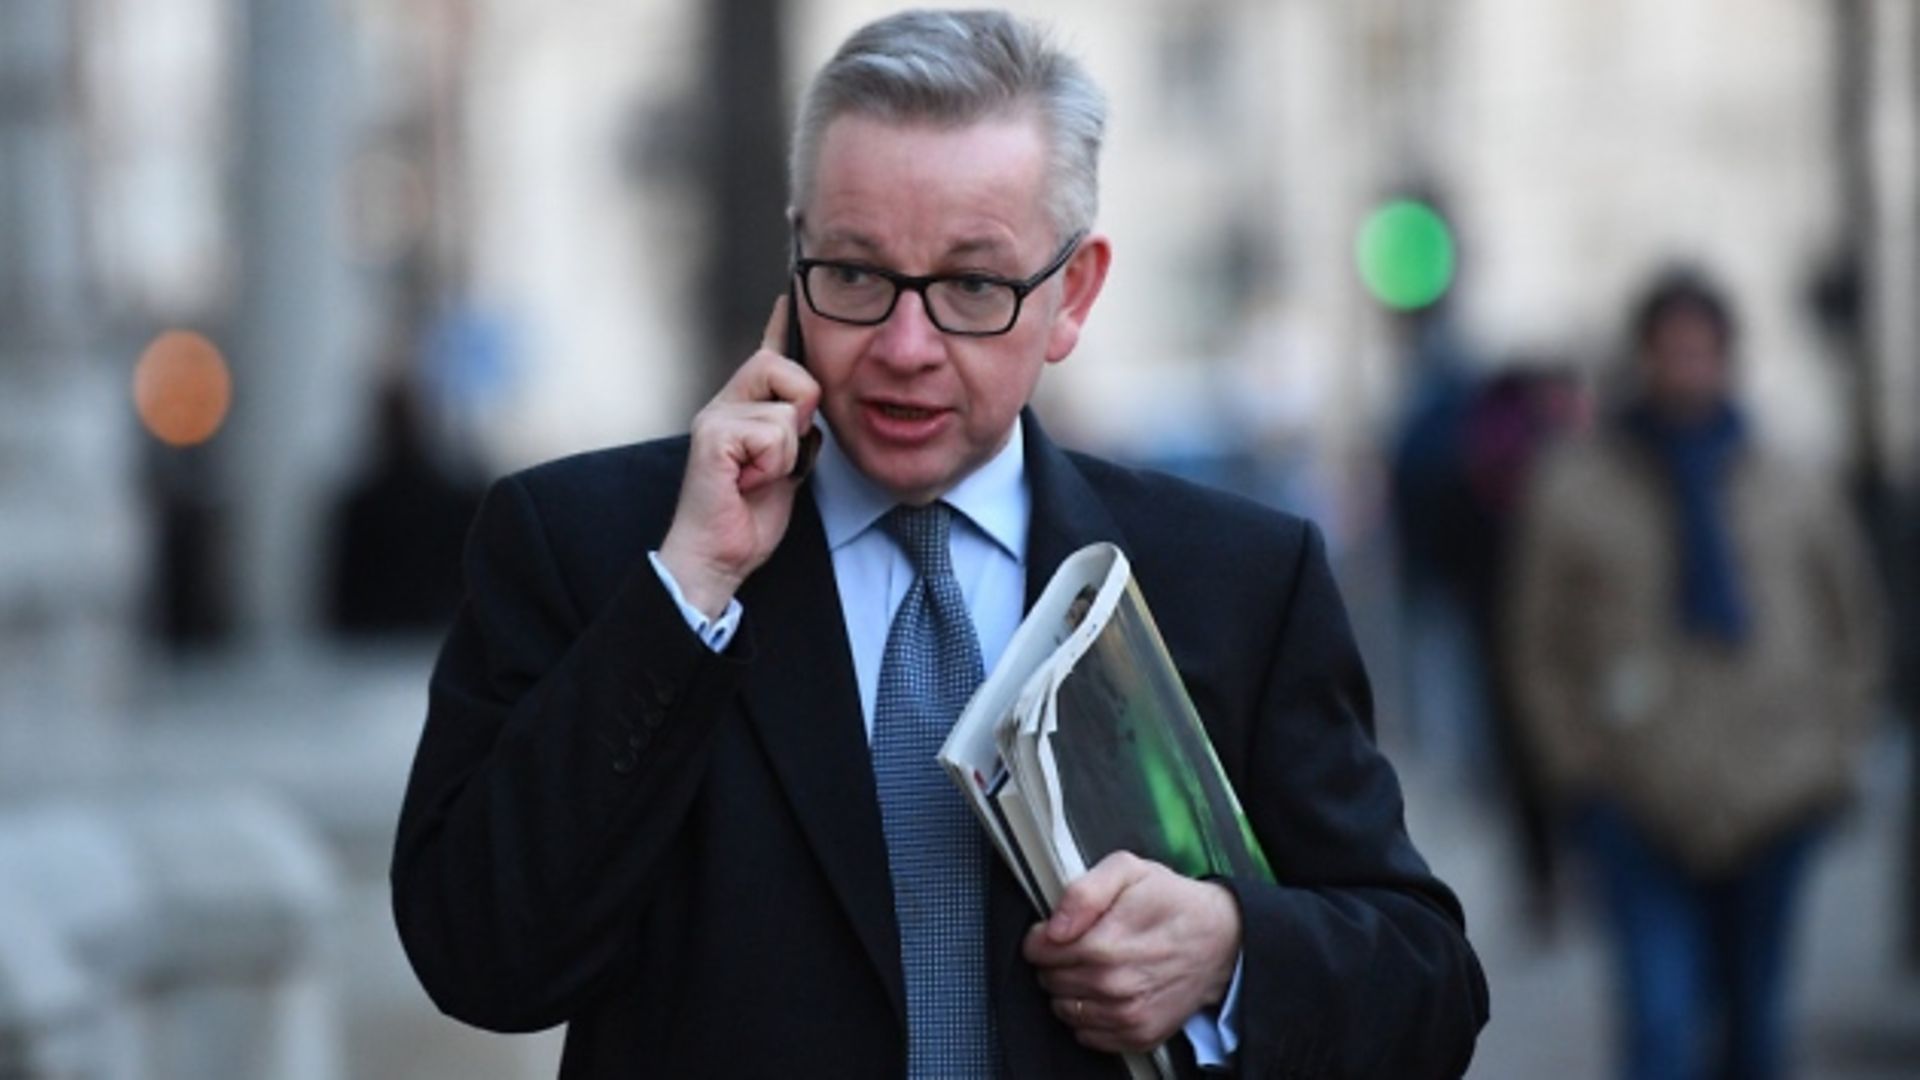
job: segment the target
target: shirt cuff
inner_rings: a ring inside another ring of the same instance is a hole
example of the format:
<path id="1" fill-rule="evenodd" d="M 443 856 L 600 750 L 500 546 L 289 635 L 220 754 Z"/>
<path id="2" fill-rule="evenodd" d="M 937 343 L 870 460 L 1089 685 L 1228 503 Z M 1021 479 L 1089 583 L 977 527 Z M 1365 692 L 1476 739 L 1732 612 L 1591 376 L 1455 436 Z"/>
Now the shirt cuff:
<path id="1" fill-rule="evenodd" d="M 1204 1070 L 1223 1070 L 1229 1068 L 1231 1057 L 1238 1049 L 1238 1000 L 1244 957 L 1244 951 L 1237 958 L 1230 984 L 1216 1015 L 1213 1010 L 1204 1010 L 1191 1017 L 1182 1028 L 1194 1052 L 1195 1063 Z"/>
<path id="2" fill-rule="evenodd" d="M 718 619 L 711 618 L 688 601 L 677 582 L 661 560 L 658 551 L 650 551 L 649 560 L 657 576 L 675 603 L 688 626 L 711 651 L 723 652 L 737 631 L 744 609 L 737 598 L 731 598 L 727 608 Z"/>

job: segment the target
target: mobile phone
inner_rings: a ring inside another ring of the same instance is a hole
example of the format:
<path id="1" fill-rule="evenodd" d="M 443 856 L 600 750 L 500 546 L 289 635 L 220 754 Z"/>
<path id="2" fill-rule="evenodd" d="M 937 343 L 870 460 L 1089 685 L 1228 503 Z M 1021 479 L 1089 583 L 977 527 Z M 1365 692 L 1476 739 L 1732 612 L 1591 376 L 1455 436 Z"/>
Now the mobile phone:
<path id="1" fill-rule="evenodd" d="M 788 299 L 785 355 L 803 367 L 807 366 L 804 342 L 800 327 L 799 307 L 800 301 L 797 284 L 797 275 L 790 274 L 788 284 Z M 817 458 L 822 439 L 817 419 L 814 425 L 802 436 L 798 454 L 791 476 L 796 480 L 804 480 L 810 473 Z"/>
<path id="2" fill-rule="evenodd" d="M 799 311 L 800 299 L 797 284 L 797 275 L 790 274 L 788 284 L 788 301 L 785 352 L 786 356 L 803 367 L 807 366 L 804 343 L 800 327 Z"/>

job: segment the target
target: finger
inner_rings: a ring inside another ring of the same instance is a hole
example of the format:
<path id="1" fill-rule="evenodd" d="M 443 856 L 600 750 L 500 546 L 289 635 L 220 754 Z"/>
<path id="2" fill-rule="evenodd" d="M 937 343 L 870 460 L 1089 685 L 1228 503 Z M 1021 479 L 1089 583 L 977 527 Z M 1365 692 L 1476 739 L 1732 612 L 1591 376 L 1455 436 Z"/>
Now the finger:
<path id="1" fill-rule="evenodd" d="M 1163 1006 L 1142 998 L 1119 1002 L 1065 997 L 1053 999 L 1051 1003 L 1055 1016 L 1069 1026 L 1082 1044 L 1109 1052 L 1149 1052 L 1175 1033 L 1188 1014 L 1176 1015 Z"/>
<path id="2" fill-rule="evenodd" d="M 1116 1039 L 1104 1032 L 1084 1030 L 1075 1030 L 1076 1041 L 1086 1048 L 1104 1053 L 1115 1054 L 1124 1053 L 1128 1050 Z"/>
<path id="3" fill-rule="evenodd" d="M 710 405 L 695 416 L 693 434 L 697 442 L 710 447 L 733 445 L 730 441 L 738 438 L 744 433 L 758 428 L 777 429 L 798 435 L 799 407 L 789 402 L 779 400 L 719 402 Z"/>
<path id="4" fill-rule="evenodd" d="M 715 455 L 731 462 L 741 491 L 751 491 L 771 476 L 786 475 L 797 455 L 799 436 L 795 429 L 794 407 L 784 403 L 764 402 L 740 404 L 709 410 L 696 420 L 695 431 L 696 448 L 704 447 L 703 455 Z"/>
<path id="5" fill-rule="evenodd" d="M 1118 1002 L 1072 996 L 1065 996 L 1052 999 L 1052 1010 L 1056 1016 L 1079 1033 L 1124 1039 L 1139 1037 L 1149 1021 L 1144 1005 L 1139 1002 Z"/>
<path id="6" fill-rule="evenodd" d="M 766 432 L 765 437 L 756 442 L 752 457 L 741 465 L 738 489 L 744 494 L 750 494 L 774 480 L 787 477 L 793 473 L 800 456 L 800 439 L 788 422 L 770 421 L 761 430 Z"/>
<path id="7" fill-rule="evenodd" d="M 794 404 L 783 401 L 719 402 L 709 406 L 696 421 L 697 434 L 704 426 L 709 446 L 721 445 L 713 441 L 719 433 L 733 431 L 732 425 L 747 421 L 776 425 L 782 429 L 781 454 L 777 457 L 756 453 L 753 457 L 753 468 L 749 474 L 743 469 L 742 491 L 754 490 L 766 476 L 766 470 L 772 470 L 772 474 L 800 480 L 806 477 L 821 442 L 820 430 L 813 424 L 810 408 L 805 404 Z M 743 462 L 739 455 L 728 451 L 730 457 Z"/>
<path id="8" fill-rule="evenodd" d="M 1151 1053 L 1165 1040 L 1161 1039 L 1142 1038 L 1129 1031 L 1113 1029 L 1092 1029 L 1075 1029 L 1075 1040 L 1087 1048 L 1108 1054 L 1122 1054 L 1129 1053 L 1144 1054 Z"/>
<path id="9" fill-rule="evenodd" d="M 1075 941 L 1091 929 L 1129 887 L 1142 878 L 1150 865 L 1122 850 L 1112 853 L 1067 887 L 1046 926 L 1046 935 L 1057 945 Z"/>
<path id="10" fill-rule="evenodd" d="M 1145 959 L 1110 962 L 1100 962 L 1070 965 L 1037 971 L 1037 980 L 1051 997 L 1083 999 L 1092 1003 L 1125 1004 L 1155 990 L 1155 965 Z"/>
<path id="11" fill-rule="evenodd" d="M 789 316 L 787 294 L 782 293 L 777 296 L 761 340 L 761 348 L 774 354 L 785 355 Z"/>
<path id="12" fill-rule="evenodd" d="M 1047 924 L 1041 921 L 1029 927 L 1023 938 L 1022 949 L 1023 954 L 1028 961 L 1038 967 L 1053 961 L 1058 949 L 1046 932 Z"/>
<path id="13" fill-rule="evenodd" d="M 1078 1031 L 1087 1032 L 1116 1032 L 1124 1026 L 1120 1019 L 1122 1011 L 1116 1004 L 1074 995 L 1055 996 L 1051 1002 L 1052 1010 L 1057 1017 Z"/>
<path id="14" fill-rule="evenodd" d="M 1088 1004 L 1084 999 L 1070 996 L 1052 998 L 1051 1004 L 1052 1010 L 1056 1017 L 1077 1031 L 1085 1030 L 1090 1027 L 1088 1015 Z"/>
<path id="15" fill-rule="evenodd" d="M 1042 988 L 1054 999 L 1072 999 L 1084 1001 L 1109 1000 L 1112 996 L 1103 993 L 1101 988 L 1102 971 L 1085 965 L 1077 965 L 1068 967 L 1039 971 L 1037 978 Z"/>
<path id="16" fill-rule="evenodd" d="M 714 403 L 720 405 L 765 402 L 785 402 L 797 407 L 799 423 L 810 423 L 820 395 L 820 385 L 804 367 L 780 355 L 758 352 L 741 366 L 716 397 Z"/>
<path id="17" fill-rule="evenodd" d="M 810 467 L 821 441 L 820 431 L 813 421 L 814 403 L 810 401 L 793 402 L 779 400 L 753 403 L 745 407 L 751 415 L 766 422 L 780 425 L 792 439 L 791 453 L 789 457 L 788 473 L 801 478 Z"/>
<path id="18" fill-rule="evenodd" d="M 1113 942 L 1102 933 L 1090 930 L 1079 937 L 1065 941 L 1055 941 L 1048 924 L 1038 924 L 1031 929 L 1023 947 L 1025 958 L 1036 970 L 1064 978 L 1075 977 L 1080 973 L 1102 969 L 1120 960 L 1113 947 Z"/>

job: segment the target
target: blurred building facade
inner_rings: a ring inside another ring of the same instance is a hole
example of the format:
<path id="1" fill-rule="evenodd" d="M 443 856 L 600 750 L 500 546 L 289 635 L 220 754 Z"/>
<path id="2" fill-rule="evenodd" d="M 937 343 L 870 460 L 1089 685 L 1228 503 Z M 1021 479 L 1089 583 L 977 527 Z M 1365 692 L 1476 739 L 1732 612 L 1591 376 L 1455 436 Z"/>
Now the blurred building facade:
<path id="1" fill-rule="evenodd" d="M 218 1002 L 255 979 L 275 988 L 282 1045 L 255 1048 L 273 1076 L 461 1075 L 489 1043 L 426 1044 L 401 1036 L 409 1009 L 440 1037 L 382 926 L 382 860 L 424 694 L 425 642 L 345 653 L 321 635 L 327 502 L 372 451 L 370 401 L 397 374 L 417 390 L 435 452 L 493 473 L 559 454 L 677 430 L 717 380 L 703 303 L 724 276 L 696 274 L 728 211 L 712 198 L 730 137 L 702 98 L 735 59 L 716 6 L 776 35 L 783 63 L 737 70 L 739 80 L 776 79 L 785 101 L 848 29 L 897 5 L 857 0 L 703 4 L 688 0 L 341 0 L 11 0 L 0 12 L 0 512 L 0 899 L 43 934 L 0 937 L 0 1046 L 30 1001 L 61 1001 L 118 1031 L 118 1076 L 173 1075 L 138 1061 L 167 1016 L 251 1017 L 158 1001 L 159 971 L 187 971 Z M 1890 487 L 1920 483 L 1920 371 L 1912 361 L 1920 287 L 1920 16 L 1900 0 L 1622 0 L 1604 5 L 1513 0 L 1057 0 L 1010 5 L 1052 21 L 1113 96 L 1102 218 L 1118 253 L 1107 295 L 1076 356 L 1042 386 L 1041 410 L 1065 438 L 1134 458 L 1223 445 L 1298 462 L 1312 480 L 1290 490 L 1340 538 L 1363 537 L 1378 516 L 1380 432 L 1407 381 L 1396 327 L 1353 272 L 1355 231 L 1369 208 L 1400 192 L 1438 193 L 1460 236 L 1457 321 L 1484 356 L 1534 349 L 1596 362 L 1620 347 L 1612 316 L 1645 274 L 1674 256 L 1709 262 L 1731 284 L 1751 330 L 1743 350 L 1764 425 L 1836 467 L 1872 462 Z M 57 837 L 89 836 L 132 896 L 167 896 L 137 868 L 199 856 L 139 822 L 172 814 L 244 835 L 231 849 L 252 862 L 231 897 L 267 925 L 244 964 L 191 953 L 145 967 L 114 961 L 113 939 L 160 909 L 132 902 L 86 926 L 42 917 L 68 893 L 20 884 L 65 859 Z M 220 433 L 197 448 L 161 446 L 136 424 L 127 387 L 135 358 L 156 333 L 185 326 L 218 343 L 233 374 L 234 408 Z M 1846 334 L 1821 334 L 1808 298 L 1836 265 L 1842 287 Z M 394 1007 L 340 1007 L 371 977 Z M 773 235 L 764 258 L 776 277 L 786 241 Z"/>

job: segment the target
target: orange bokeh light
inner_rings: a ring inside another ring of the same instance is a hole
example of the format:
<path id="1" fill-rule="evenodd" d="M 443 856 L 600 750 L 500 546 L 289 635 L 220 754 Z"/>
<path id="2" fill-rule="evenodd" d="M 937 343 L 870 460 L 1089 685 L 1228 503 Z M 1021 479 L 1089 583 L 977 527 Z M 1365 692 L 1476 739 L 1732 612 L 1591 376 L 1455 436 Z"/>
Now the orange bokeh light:
<path id="1" fill-rule="evenodd" d="M 232 387 L 228 365 L 216 346 L 201 334 L 176 330 L 160 334 L 144 349 L 134 371 L 132 387 L 135 407 L 142 423 L 154 437 L 171 446 L 182 447 L 205 443 L 220 430 L 231 404 Z"/>

